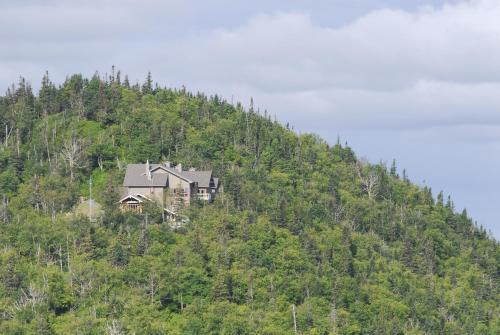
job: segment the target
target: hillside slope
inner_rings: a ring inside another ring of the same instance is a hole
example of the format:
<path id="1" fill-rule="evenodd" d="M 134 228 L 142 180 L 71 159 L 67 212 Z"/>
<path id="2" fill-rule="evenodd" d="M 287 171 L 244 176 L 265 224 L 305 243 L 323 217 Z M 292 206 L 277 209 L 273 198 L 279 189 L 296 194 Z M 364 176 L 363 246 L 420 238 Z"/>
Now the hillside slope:
<path id="1" fill-rule="evenodd" d="M 118 74 L 106 78 L 71 76 L 58 88 L 45 76 L 36 96 L 24 79 L 0 98 L 0 275 L 0 334 L 291 334 L 295 331 L 300 334 L 500 334 L 499 296 L 500 256 L 499 244 L 472 223 L 466 212 L 456 214 L 451 201 L 412 184 L 405 175 L 399 176 L 395 166 L 372 165 L 359 161 L 348 145 L 329 145 L 315 135 L 298 135 L 258 111 L 230 105 L 218 97 L 154 87 L 149 76 L 143 85 L 131 85 Z M 195 204 L 185 211 L 191 221 L 173 232 L 153 207 L 145 217 L 119 213 L 116 203 L 126 163 L 169 161 L 214 171 L 224 186 L 224 193 L 211 205 Z M 93 193 L 105 213 L 96 223 L 72 213 L 80 197 L 87 197 L 90 174 L 94 181 Z"/>

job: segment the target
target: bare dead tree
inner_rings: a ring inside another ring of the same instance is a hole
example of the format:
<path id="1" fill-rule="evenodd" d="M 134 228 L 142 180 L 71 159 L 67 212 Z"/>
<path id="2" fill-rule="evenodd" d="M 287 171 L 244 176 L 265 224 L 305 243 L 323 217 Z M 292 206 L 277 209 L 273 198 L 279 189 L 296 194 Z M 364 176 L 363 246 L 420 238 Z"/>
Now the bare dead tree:
<path id="1" fill-rule="evenodd" d="M 16 147 L 17 157 L 21 156 L 20 155 L 20 142 L 21 144 L 20 135 L 19 128 L 16 128 Z"/>
<path id="2" fill-rule="evenodd" d="M 4 194 L 3 193 L 2 209 L 2 213 L 3 223 L 6 224 L 8 223 L 8 212 L 7 208 L 8 204 L 8 199 L 6 195 Z"/>
<path id="3" fill-rule="evenodd" d="M 125 334 L 125 332 L 122 328 L 122 327 L 118 321 L 114 319 L 113 321 L 112 319 L 111 325 L 108 324 L 106 328 L 106 334 L 111 335 L 120 335 Z"/>
<path id="4" fill-rule="evenodd" d="M 73 181 L 74 177 L 75 170 L 84 166 L 83 162 L 84 150 L 84 141 L 76 137 L 72 137 L 71 139 L 64 142 L 63 147 L 61 151 L 61 157 L 66 165 L 70 172 L 70 180 Z"/>
<path id="5" fill-rule="evenodd" d="M 83 98 L 81 93 L 77 93 L 71 92 L 69 101 L 71 110 L 75 112 L 78 118 L 79 119 L 83 118 L 85 113 L 85 109 L 83 101 Z"/>
<path id="6" fill-rule="evenodd" d="M 355 168 L 359 178 L 360 178 L 363 189 L 367 194 L 369 199 L 374 199 L 377 195 L 377 187 L 379 184 L 379 175 L 374 171 L 370 169 L 367 173 L 363 173 L 363 168 L 360 162 L 355 163 Z"/>
<path id="7" fill-rule="evenodd" d="M 50 157 L 49 138 L 49 134 L 48 136 L 49 130 L 48 113 L 47 109 L 44 108 L 43 113 L 44 121 L 45 119 L 44 135 L 45 144 L 46 148 L 47 160 L 49 164 L 49 168 L 50 168 L 50 164 L 51 162 Z"/>
<path id="8" fill-rule="evenodd" d="M 339 223 L 344 215 L 346 209 L 345 205 L 341 204 L 337 204 L 339 205 L 335 206 L 334 217 L 336 223 Z"/>
<path id="9" fill-rule="evenodd" d="M 337 332 L 337 311 L 335 302 L 333 302 L 330 306 L 330 316 L 329 314 L 330 323 L 332 334 L 336 334 Z"/>
<path id="10" fill-rule="evenodd" d="M 159 280 L 158 275 L 155 273 L 153 272 L 149 274 L 148 283 L 148 289 L 147 287 L 148 294 L 150 298 L 150 303 L 153 304 L 154 302 L 155 295 L 157 294 L 159 283 L 158 284 Z"/>
<path id="11" fill-rule="evenodd" d="M 11 133 L 13 129 L 13 128 L 12 126 L 9 131 L 9 127 L 8 124 L 5 124 L 5 131 L 4 146 L 7 147 L 9 138 Z"/>
<path id="12" fill-rule="evenodd" d="M 21 288 L 21 295 L 17 301 L 15 301 L 12 307 L 12 312 L 19 311 L 29 306 L 34 313 L 37 305 L 42 304 L 46 298 L 45 294 L 42 290 L 38 288 L 31 282 L 27 290 Z"/>
<path id="13" fill-rule="evenodd" d="M 297 328 L 296 311 L 295 304 L 292 304 L 292 313 L 293 319 L 294 333 L 297 334 Z"/>

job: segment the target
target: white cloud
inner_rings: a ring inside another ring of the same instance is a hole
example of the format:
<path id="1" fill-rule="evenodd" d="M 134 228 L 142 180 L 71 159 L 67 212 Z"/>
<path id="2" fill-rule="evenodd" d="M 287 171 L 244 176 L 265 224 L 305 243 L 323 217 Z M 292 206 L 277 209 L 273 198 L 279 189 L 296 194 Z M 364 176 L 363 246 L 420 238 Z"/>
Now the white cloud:
<path id="1" fill-rule="evenodd" d="M 160 72 L 160 77 L 169 77 L 198 88 L 224 93 L 226 97 L 234 95 L 248 102 L 248 96 L 254 96 L 260 104 L 278 113 L 281 119 L 289 119 L 310 129 L 335 126 L 345 128 L 367 128 L 422 127 L 471 124 L 500 124 L 500 97 L 497 93 L 500 88 L 500 28 L 495 19 L 500 16 L 500 1 L 475 1 L 435 8 L 425 8 L 415 13 L 387 9 L 370 13 L 345 26 L 336 29 L 315 24 L 308 15 L 297 13 L 283 13 L 257 16 L 234 30 L 221 29 L 175 41 L 165 41 L 149 48 L 149 53 Z M 133 63 L 125 57 L 123 63 Z"/>
<path id="2" fill-rule="evenodd" d="M 372 12 L 348 25 L 337 29 L 316 25 L 307 15 L 298 13 L 283 13 L 275 15 L 260 15 L 234 30 L 218 30 L 206 35 L 188 39 L 175 46 L 183 56 L 177 60 L 201 71 L 179 70 L 179 75 L 206 79 L 220 77 L 233 83 L 243 82 L 263 90 L 292 90 L 296 91 L 330 87 L 376 90 L 400 89 L 415 86 L 419 81 L 482 82 L 500 81 L 500 26 L 496 23 L 500 13 L 500 2 L 484 1 L 475 1 L 436 9 L 428 8 L 412 13 L 396 10 L 383 10 Z M 160 50 L 170 49 L 169 45 L 159 45 Z"/>
<path id="3" fill-rule="evenodd" d="M 500 125 L 500 97 L 498 93 L 500 89 L 500 84 L 465 84 L 419 81 L 412 87 L 407 89 L 386 91 L 376 91 L 345 89 L 329 89 L 299 92 L 259 94 L 259 102 L 269 107 L 270 110 L 286 110 L 297 124 L 307 125 L 309 130 L 316 127 L 320 130 L 334 126 L 343 129 L 368 129 L 374 128 L 385 130 L 404 128 L 423 128 L 441 126 L 480 125 Z M 302 113 L 308 111 L 309 115 Z"/>

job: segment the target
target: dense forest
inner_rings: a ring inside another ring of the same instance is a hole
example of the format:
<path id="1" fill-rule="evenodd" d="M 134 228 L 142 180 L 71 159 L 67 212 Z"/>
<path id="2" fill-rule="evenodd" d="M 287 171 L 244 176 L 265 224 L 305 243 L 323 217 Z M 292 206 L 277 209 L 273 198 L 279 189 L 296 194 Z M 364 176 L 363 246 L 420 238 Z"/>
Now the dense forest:
<path id="1" fill-rule="evenodd" d="M 143 84 L 132 84 L 120 72 L 88 78 L 75 74 L 57 86 L 45 75 L 36 94 L 23 78 L 0 98 L 0 334 L 491 334 L 500 334 L 500 245 L 463 212 L 456 212 L 452 199 L 412 183 L 395 165 L 371 164 L 359 159 L 346 143 L 329 144 L 313 134 L 298 135 L 255 108 L 230 103 L 217 96 L 159 87 L 148 75 Z M 213 171 L 221 180 L 224 190 L 212 204 L 195 203 L 184 211 L 190 221 L 173 230 L 153 205 L 141 215 L 120 212 L 117 204 L 126 164 L 146 162 L 170 161 Z M 89 177 L 93 179 L 92 195 L 102 208 L 94 221 L 78 209 L 82 198 L 89 198 Z"/>

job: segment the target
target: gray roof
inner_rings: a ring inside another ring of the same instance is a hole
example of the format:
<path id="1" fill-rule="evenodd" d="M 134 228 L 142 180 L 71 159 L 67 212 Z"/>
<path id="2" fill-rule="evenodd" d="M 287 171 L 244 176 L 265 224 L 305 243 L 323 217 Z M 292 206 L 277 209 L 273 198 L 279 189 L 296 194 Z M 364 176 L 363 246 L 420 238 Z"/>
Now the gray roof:
<path id="1" fill-rule="evenodd" d="M 183 173 L 187 171 L 181 171 L 181 172 L 174 168 L 170 168 L 160 164 L 151 164 L 151 171 L 153 171 L 159 168 L 160 168 L 176 176 L 189 182 L 190 183 L 195 181 L 193 180 L 188 178 L 188 176 L 185 176 Z"/>
<path id="2" fill-rule="evenodd" d="M 144 199 L 147 197 L 142 197 L 138 195 L 127 195 L 123 197 L 122 197 L 119 202 L 121 203 L 122 202 L 126 200 L 126 199 L 130 199 L 131 198 L 135 200 L 140 203 L 143 202 L 143 199 L 140 198 L 144 198 Z"/>
<path id="3" fill-rule="evenodd" d="M 129 186 L 136 187 L 166 187 L 168 179 L 168 174 L 151 174 L 151 180 L 148 180 L 146 173 L 146 164 L 128 164 L 124 180 L 124 186 L 131 187 Z"/>
<path id="4" fill-rule="evenodd" d="M 167 185 L 169 173 L 152 173 L 151 175 L 152 179 L 148 181 L 146 173 L 146 164 L 129 164 L 128 163 L 123 185 L 126 187 L 163 187 Z M 179 171 L 174 168 L 170 168 L 160 164 L 150 164 L 150 172 L 160 168 L 181 178 L 191 183 L 196 182 L 200 188 L 210 188 L 210 181 L 212 177 L 212 171 Z M 215 186 L 218 187 L 218 178 L 214 178 Z"/>
<path id="5" fill-rule="evenodd" d="M 207 188 L 210 186 L 210 180 L 212 177 L 212 171 L 182 171 L 182 175 L 191 180 L 198 183 L 198 187 Z"/>

